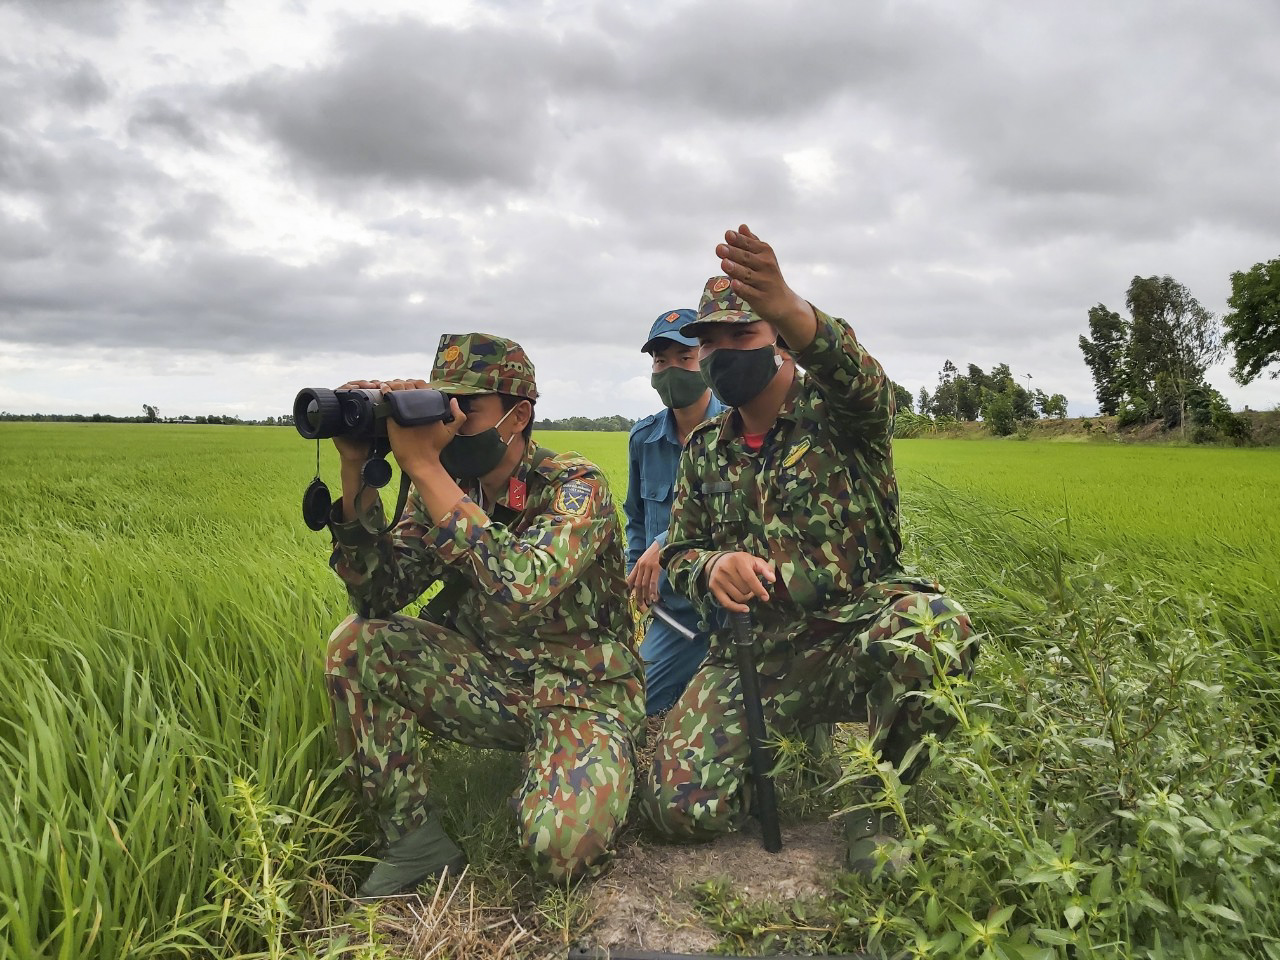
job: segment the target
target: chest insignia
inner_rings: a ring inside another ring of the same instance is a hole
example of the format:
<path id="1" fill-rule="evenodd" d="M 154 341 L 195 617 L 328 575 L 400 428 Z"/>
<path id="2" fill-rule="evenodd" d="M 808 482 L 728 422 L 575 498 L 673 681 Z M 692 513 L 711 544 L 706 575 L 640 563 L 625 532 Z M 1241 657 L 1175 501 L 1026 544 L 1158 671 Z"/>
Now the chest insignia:
<path id="1" fill-rule="evenodd" d="M 589 511 L 593 493 L 595 488 L 592 482 L 582 479 L 573 479 L 564 483 L 558 491 L 553 506 L 555 512 L 562 515 L 572 517 L 585 517 Z"/>
<path id="2" fill-rule="evenodd" d="M 810 448 L 810 440 L 805 438 L 792 446 L 782 462 L 783 468 L 789 468 L 796 464 Z"/>
<path id="3" fill-rule="evenodd" d="M 525 508 L 526 490 L 526 482 L 513 476 L 509 478 L 508 499 L 508 504 L 510 508 L 517 511 L 521 511 Z"/>

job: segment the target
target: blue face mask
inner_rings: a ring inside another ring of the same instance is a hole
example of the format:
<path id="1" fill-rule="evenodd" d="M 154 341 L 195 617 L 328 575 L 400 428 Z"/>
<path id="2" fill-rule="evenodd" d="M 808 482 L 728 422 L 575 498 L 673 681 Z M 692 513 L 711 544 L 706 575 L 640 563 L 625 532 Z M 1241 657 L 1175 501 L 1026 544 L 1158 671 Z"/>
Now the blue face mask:
<path id="1" fill-rule="evenodd" d="M 736 407 L 743 405 L 761 393 L 777 374 L 781 361 L 772 343 L 755 349 L 721 348 L 702 358 L 700 364 L 703 377 L 710 385 L 717 398 L 727 406 Z"/>

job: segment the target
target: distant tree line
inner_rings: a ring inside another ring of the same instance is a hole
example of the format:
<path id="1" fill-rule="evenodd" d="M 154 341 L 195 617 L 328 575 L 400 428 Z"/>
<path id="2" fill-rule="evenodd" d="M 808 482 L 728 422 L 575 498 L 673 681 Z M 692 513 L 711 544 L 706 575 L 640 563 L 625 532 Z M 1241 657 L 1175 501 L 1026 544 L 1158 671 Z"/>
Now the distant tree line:
<path id="1" fill-rule="evenodd" d="M 576 416 L 560 419 L 539 419 L 534 421 L 533 428 L 539 430 L 584 431 L 604 432 L 617 431 L 628 432 L 634 424 L 635 420 L 619 415 L 592 418 Z"/>
<path id="2" fill-rule="evenodd" d="M 996 435 L 1011 435 L 1020 423 L 1041 418 L 1065 418 L 1067 414 L 1067 398 L 1061 393 L 1049 394 L 1038 388 L 1031 390 L 1021 384 L 1006 363 L 997 364 L 987 373 L 980 365 L 969 363 L 964 373 L 948 358 L 939 373 L 938 383 L 932 395 L 926 387 L 921 388 L 913 406 L 913 398 L 907 389 L 895 383 L 894 388 L 899 411 L 911 411 L 941 421 L 984 421 Z"/>
<path id="3" fill-rule="evenodd" d="M 1232 275 L 1231 311 L 1222 323 L 1193 296 L 1187 287 L 1169 276 L 1132 277 L 1126 296 L 1127 317 L 1101 303 L 1088 310 L 1088 335 L 1079 337 L 1079 345 L 1092 376 L 1101 413 L 1116 416 L 1121 426 L 1159 422 L 1196 442 L 1224 439 L 1239 443 L 1248 442 L 1251 429 L 1248 419 L 1234 414 L 1224 396 L 1204 379 L 1207 368 L 1223 357 L 1229 344 L 1235 351 L 1234 379 L 1245 385 L 1280 358 L 1280 258 Z"/>
<path id="4" fill-rule="evenodd" d="M 161 417 L 157 408 L 144 404 L 144 414 L 136 416 L 121 416 L 100 413 L 88 414 L 59 414 L 45 413 L 23 414 L 0 410 L 0 421 L 39 422 L 148 423 L 283 426 L 293 426 L 293 414 L 285 414 L 278 417 L 270 416 L 263 419 L 244 419 L 229 415 L 216 415 Z"/>

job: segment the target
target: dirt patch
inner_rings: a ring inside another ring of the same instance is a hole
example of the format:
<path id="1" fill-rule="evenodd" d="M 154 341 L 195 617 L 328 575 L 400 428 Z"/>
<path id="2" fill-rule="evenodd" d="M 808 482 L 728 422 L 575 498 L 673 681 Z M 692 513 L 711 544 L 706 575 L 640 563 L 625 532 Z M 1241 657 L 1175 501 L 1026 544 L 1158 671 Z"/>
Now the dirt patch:
<path id="1" fill-rule="evenodd" d="M 783 850 L 777 854 L 765 853 L 754 820 L 745 831 L 700 844 L 669 844 L 638 834 L 620 848 L 613 869 L 591 889 L 591 914 L 599 919 L 582 939 L 590 945 L 605 947 L 623 944 L 647 950 L 688 953 L 708 952 L 720 938 L 705 925 L 694 908 L 691 887 L 704 881 L 724 878 L 745 901 L 784 903 L 825 894 L 842 863 L 842 846 L 833 823 L 824 821 L 783 828 Z"/>

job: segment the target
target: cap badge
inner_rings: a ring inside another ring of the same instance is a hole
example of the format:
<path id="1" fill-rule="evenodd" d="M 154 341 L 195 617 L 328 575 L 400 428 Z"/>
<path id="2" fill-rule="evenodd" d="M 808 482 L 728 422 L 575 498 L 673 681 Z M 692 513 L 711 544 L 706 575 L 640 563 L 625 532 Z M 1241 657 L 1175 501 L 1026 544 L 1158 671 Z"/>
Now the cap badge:
<path id="1" fill-rule="evenodd" d="M 730 286 L 729 278 L 721 277 L 714 282 L 712 286 L 712 292 L 717 294 L 722 292 Z"/>
<path id="2" fill-rule="evenodd" d="M 457 362 L 461 356 L 461 350 L 455 345 L 450 345 L 445 351 L 443 355 L 443 362 L 451 364 Z"/>
<path id="3" fill-rule="evenodd" d="M 670 312 L 664 319 L 665 322 L 672 323 L 676 322 L 680 317 L 679 313 L 675 312 Z"/>

